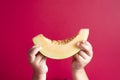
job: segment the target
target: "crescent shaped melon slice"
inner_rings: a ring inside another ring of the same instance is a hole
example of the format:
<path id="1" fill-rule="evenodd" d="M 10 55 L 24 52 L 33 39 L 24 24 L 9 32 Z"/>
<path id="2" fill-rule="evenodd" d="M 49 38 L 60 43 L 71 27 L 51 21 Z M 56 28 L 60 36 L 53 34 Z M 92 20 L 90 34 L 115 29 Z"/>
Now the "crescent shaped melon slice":
<path id="1" fill-rule="evenodd" d="M 53 40 L 49 39 L 44 36 L 42 35 L 44 34 L 40 34 L 36 36 L 32 39 L 34 44 L 36 45 L 40 45 L 41 49 L 40 50 L 41 54 L 42 54 L 47 57 L 49 58 L 56 59 L 64 59 L 72 56 L 78 52 L 81 51 L 79 50 L 81 49 L 76 46 L 77 42 L 80 42 L 84 40 L 87 40 L 89 33 L 89 29 L 82 29 L 78 32 L 79 33 L 71 38 L 63 40 Z"/>

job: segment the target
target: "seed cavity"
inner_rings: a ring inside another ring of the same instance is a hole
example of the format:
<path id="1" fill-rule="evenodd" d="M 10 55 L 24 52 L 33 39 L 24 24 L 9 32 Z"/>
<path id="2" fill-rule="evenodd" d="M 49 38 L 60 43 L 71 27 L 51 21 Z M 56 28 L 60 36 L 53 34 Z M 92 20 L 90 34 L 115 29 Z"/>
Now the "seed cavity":
<path id="1" fill-rule="evenodd" d="M 54 44 L 63 45 L 68 43 L 74 39 L 76 37 L 77 37 L 78 34 L 76 35 L 71 38 L 70 38 L 63 40 L 51 40 L 52 44 Z"/>

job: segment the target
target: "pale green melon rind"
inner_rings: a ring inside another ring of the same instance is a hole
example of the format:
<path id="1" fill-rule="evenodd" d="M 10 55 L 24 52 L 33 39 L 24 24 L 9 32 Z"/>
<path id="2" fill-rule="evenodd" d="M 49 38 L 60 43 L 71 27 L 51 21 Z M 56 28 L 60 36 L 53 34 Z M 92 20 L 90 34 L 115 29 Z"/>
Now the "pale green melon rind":
<path id="1" fill-rule="evenodd" d="M 35 36 L 32 40 L 35 45 L 39 45 L 41 43 L 39 41 Z"/>

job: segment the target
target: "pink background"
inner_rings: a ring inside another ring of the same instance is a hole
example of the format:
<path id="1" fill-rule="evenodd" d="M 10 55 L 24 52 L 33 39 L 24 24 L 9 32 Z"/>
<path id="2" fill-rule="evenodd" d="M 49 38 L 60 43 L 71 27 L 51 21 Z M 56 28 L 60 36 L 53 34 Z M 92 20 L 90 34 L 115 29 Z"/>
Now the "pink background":
<path id="1" fill-rule="evenodd" d="M 73 36 L 75 34 L 82 28 L 90 28 L 90 33 L 89 40 L 92 44 L 94 49 L 94 56 L 91 63 L 85 68 L 90 79 L 91 80 L 120 80 L 120 61 L 119 63 L 120 57 L 120 4 L 120 0 L 1 0 L 0 3 L 0 80 L 31 80 L 32 73 L 32 69 L 28 63 L 27 56 L 28 49 L 32 47 L 33 45 L 31 38 L 37 35 L 37 34 L 42 33 L 46 36 L 52 39 L 62 39 Z M 47 76 L 47 80 L 61 80 L 68 79 L 72 80 L 71 77 L 71 58 L 67 58 L 69 59 L 61 60 L 56 60 L 48 59 L 47 62 L 49 69 L 48 75 Z"/>

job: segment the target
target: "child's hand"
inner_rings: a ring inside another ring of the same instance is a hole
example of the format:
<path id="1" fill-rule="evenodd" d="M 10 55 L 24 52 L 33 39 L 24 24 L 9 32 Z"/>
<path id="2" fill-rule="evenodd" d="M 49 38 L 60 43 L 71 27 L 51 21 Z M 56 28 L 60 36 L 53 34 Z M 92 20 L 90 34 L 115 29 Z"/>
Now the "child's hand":
<path id="1" fill-rule="evenodd" d="M 39 52 L 40 48 L 39 46 L 33 46 L 29 51 L 28 57 L 29 61 L 29 62 L 33 68 L 34 70 L 35 75 L 44 74 L 46 74 L 48 72 L 48 68 L 46 64 L 46 57 L 44 56 Z"/>
<path id="2" fill-rule="evenodd" d="M 83 69 L 91 60 L 93 56 L 93 52 L 91 44 L 87 41 L 82 41 L 82 42 L 77 44 L 77 46 L 81 49 L 78 53 L 73 56 L 72 67 L 73 72 L 74 71 Z"/>

